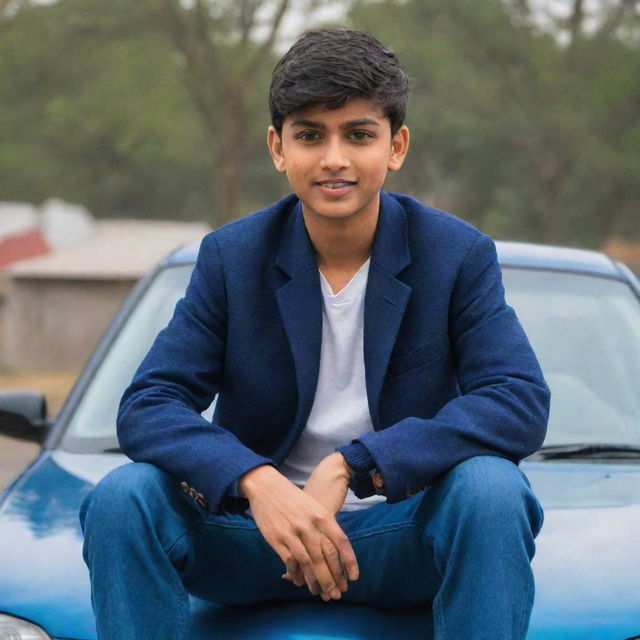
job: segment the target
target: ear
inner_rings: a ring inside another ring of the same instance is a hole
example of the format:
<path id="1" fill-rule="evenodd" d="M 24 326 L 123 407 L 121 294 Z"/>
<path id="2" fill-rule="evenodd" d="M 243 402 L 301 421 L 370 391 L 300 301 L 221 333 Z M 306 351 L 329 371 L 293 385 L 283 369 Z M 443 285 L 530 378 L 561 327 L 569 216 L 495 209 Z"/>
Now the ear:
<path id="1" fill-rule="evenodd" d="M 403 124 L 392 138 L 391 143 L 391 154 L 389 159 L 388 168 L 391 171 L 396 171 L 400 169 L 403 163 L 409 148 L 410 136 L 409 130 L 407 126 Z"/>
<path id="2" fill-rule="evenodd" d="M 283 150 L 282 139 L 280 135 L 272 125 L 268 127 L 267 138 L 267 143 L 275 168 L 280 172 L 285 172 L 286 166 Z"/>

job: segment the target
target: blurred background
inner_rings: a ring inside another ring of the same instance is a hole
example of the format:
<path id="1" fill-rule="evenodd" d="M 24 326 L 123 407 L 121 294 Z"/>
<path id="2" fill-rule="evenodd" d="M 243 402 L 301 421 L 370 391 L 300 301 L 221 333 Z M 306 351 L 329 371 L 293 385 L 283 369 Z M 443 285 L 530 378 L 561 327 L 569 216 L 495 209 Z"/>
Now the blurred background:
<path id="1" fill-rule="evenodd" d="M 273 170 L 265 145 L 268 85 L 273 64 L 302 31 L 319 25 L 346 25 L 369 30 L 398 54 L 413 83 L 407 122 L 412 132 L 412 147 L 405 167 L 386 184 L 461 216 L 497 238 L 600 248 L 640 271 L 640 1 L 634 0 L 131 0 L 0 0 L 0 390 L 32 387 L 46 392 L 54 415 L 90 351 L 133 283 L 173 247 L 200 237 L 208 230 L 287 194 L 287 182 Z M 11 474 L 35 449 L 16 450 L 0 439 L 0 473 Z"/>

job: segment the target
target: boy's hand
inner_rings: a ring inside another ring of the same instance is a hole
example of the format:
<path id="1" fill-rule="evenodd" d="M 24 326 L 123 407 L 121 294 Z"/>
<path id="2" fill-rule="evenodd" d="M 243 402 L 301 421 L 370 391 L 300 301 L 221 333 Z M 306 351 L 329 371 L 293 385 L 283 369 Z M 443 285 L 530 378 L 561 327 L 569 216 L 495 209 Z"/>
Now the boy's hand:
<path id="1" fill-rule="evenodd" d="M 347 494 L 351 471 L 341 453 L 337 452 L 324 458 L 315 468 L 309 478 L 304 488 L 304 492 L 314 497 L 320 502 L 334 515 L 338 513 L 343 506 Z"/>
<path id="2" fill-rule="evenodd" d="M 313 471 L 306 484 L 303 491 L 316 499 L 328 509 L 334 515 L 342 508 L 347 492 L 351 471 L 341 453 L 334 453 L 324 458 Z M 283 578 L 290 580 L 299 587 L 304 583 L 304 575 L 300 565 L 296 563 L 294 567 L 288 569 Z M 343 592 L 347 590 L 346 580 L 337 581 L 338 588 Z M 328 540 L 323 542 L 328 545 Z"/>
<path id="3" fill-rule="evenodd" d="M 300 571 L 310 590 L 315 595 L 320 594 L 323 600 L 338 599 L 346 588 L 343 566 L 349 579 L 358 579 L 358 567 L 354 552 L 348 539 L 337 523 L 333 512 L 310 494 L 302 491 L 272 467 L 265 465 L 245 473 L 240 480 L 240 488 L 249 501 L 256 524 L 266 540 L 281 558 L 287 569 L 285 576 L 300 576 Z M 293 581 L 300 586 L 305 583 L 299 581 Z"/>

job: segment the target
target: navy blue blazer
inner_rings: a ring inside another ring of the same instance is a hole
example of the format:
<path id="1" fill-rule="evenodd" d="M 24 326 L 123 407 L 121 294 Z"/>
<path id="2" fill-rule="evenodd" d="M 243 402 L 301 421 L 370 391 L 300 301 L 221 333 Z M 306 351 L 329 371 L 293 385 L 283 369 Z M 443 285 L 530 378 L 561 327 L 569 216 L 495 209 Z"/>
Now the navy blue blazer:
<path id="1" fill-rule="evenodd" d="M 203 239 L 192 279 L 167 328 L 160 333 L 122 399 L 117 429 L 123 451 L 133 460 L 153 463 L 204 494 L 210 511 L 218 511 L 228 490 L 241 475 L 260 464 L 281 464 L 305 427 L 315 395 L 321 346 L 321 293 L 318 269 L 298 198 L 292 195 L 270 207 L 217 229 Z M 544 439 L 550 396 L 534 353 L 512 309 L 506 303 L 493 240 L 465 222 L 402 195 L 382 192 L 380 215 L 374 240 L 365 298 L 364 351 L 367 397 L 374 430 L 359 437 L 384 476 L 388 502 L 397 502 L 429 484 L 454 465 L 475 455 L 496 455 L 517 461 L 537 450 Z M 212 424 L 199 416 L 219 394 Z"/>

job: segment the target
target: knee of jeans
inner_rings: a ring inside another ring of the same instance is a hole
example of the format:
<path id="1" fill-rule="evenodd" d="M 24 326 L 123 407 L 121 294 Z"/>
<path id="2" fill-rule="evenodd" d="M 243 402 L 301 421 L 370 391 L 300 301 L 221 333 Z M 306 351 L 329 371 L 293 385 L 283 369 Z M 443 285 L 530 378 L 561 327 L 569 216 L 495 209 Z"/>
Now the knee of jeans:
<path id="1" fill-rule="evenodd" d="M 103 477 L 86 498 L 81 508 L 80 518 L 83 529 L 87 526 L 88 514 L 92 523 L 100 522 L 103 516 L 111 523 L 116 522 L 127 522 L 144 502 L 149 505 L 154 501 L 154 496 L 161 496 L 169 476 L 163 471 L 153 465 L 145 463 L 129 463 L 116 468 Z"/>
<path id="2" fill-rule="evenodd" d="M 518 515 L 524 516 L 529 522 L 535 536 L 542 525 L 542 511 L 526 477 L 516 464 L 508 460 L 494 456 L 477 456 L 462 462 L 450 470 L 442 480 L 445 486 L 445 494 L 462 514 L 473 517 L 477 513 L 483 520 L 492 519 L 497 522 L 516 521 Z"/>

